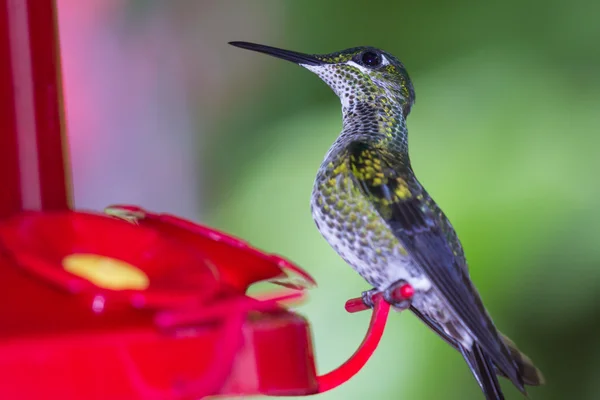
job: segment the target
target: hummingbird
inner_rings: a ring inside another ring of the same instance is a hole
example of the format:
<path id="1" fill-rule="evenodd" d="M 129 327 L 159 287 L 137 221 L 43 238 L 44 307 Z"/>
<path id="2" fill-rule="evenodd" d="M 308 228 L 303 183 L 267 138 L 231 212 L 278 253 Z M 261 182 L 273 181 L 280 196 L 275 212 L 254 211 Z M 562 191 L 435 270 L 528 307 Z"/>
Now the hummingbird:
<path id="1" fill-rule="evenodd" d="M 400 310 L 408 308 L 431 329 L 460 352 L 485 396 L 489 400 L 505 399 L 496 375 L 507 378 L 526 396 L 525 385 L 536 386 L 544 383 L 543 375 L 528 357 L 519 350 L 513 342 L 497 330 L 470 278 L 466 258 L 460 241 L 451 223 L 415 176 L 409 157 L 407 119 L 416 98 L 412 82 L 403 63 L 388 52 L 369 46 L 352 48 L 328 54 L 307 54 L 246 42 L 229 42 L 234 46 L 266 54 L 298 64 L 319 76 L 341 100 L 343 129 L 325 156 L 316 176 L 311 199 L 312 216 L 323 237 L 344 260 L 374 288 L 363 293 L 363 300 L 370 305 L 373 294 L 381 293 L 387 301 Z M 401 285 L 410 285 L 414 291 L 410 300 L 396 300 L 390 294 Z"/>

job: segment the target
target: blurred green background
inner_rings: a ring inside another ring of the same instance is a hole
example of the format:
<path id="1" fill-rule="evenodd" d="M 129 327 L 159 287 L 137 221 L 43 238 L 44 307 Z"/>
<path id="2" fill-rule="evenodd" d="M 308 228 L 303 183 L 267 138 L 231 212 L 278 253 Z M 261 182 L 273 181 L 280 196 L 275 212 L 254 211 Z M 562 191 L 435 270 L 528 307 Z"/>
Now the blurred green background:
<path id="1" fill-rule="evenodd" d="M 325 53 L 359 45 L 376 45 L 394 54 L 404 62 L 415 84 L 417 101 L 408 120 L 411 157 L 418 177 L 454 223 L 465 248 L 473 279 L 498 327 L 518 344 L 546 374 L 547 386 L 530 389 L 530 397 L 538 400 L 600 398 L 600 260 L 599 231 L 600 61 L 600 3 L 586 0 L 482 3 L 475 1 L 268 1 L 111 1 L 111 8 L 100 14 L 105 28 L 137 49 L 154 49 L 158 81 L 177 82 L 177 97 L 186 110 L 197 159 L 189 184 L 194 190 L 177 194 L 197 199 L 195 212 L 164 205 L 163 211 L 186 213 L 194 218 L 247 239 L 260 248 L 286 256 L 310 272 L 320 284 L 300 310 L 312 323 L 319 372 L 326 372 L 339 365 L 356 349 L 368 325 L 369 313 L 350 315 L 343 310 L 344 301 L 369 288 L 326 244 L 311 220 L 309 201 L 314 175 L 327 149 L 342 127 L 339 100 L 315 75 L 289 63 L 227 46 L 230 40 L 252 41 L 310 53 Z M 479 399 L 483 397 L 461 357 L 409 313 L 392 315 L 380 347 L 362 372 L 342 387 L 318 397 L 324 399 L 396 398 L 401 399 Z M 157 50 L 177 46 L 177 69 Z M 177 142 L 184 135 L 168 125 L 163 140 Z M 506 380 L 502 380 L 507 399 L 522 398 Z M 162 90 L 154 93 L 159 109 L 170 107 Z M 84 7 L 75 2 L 62 0 L 64 7 Z M 65 69 L 74 69 L 75 61 L 66 61 Z M 136 52 L 125 52 L 122 57 L 136 57 Z M 62 48 L 69 53 L 69 37 Z M 69 130 L 77 138 L 76 126 Z"/>

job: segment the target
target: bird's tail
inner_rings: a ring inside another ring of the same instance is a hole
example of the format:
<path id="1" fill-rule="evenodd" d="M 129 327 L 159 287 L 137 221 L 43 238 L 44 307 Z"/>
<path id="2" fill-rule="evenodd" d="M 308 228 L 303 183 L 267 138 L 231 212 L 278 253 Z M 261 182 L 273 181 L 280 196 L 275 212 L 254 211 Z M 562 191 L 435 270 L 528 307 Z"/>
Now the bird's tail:
<path id="1" fill-rule="evenodd" d="M 460 347 L 461 352 L 470 369 L 478 383 L 486 398 L 486 400 L 504 400 L 504 396 L 496 375 L 496 369 L 492 361 L 478 344 L 474 343 L 471 349 L 467 349 Z"/>
<path id="2" fill-rule="evenodd" d="M 522 378 L 524 384 L 531 386 L 540 386 L 546 382 L 542 373 L 534 364 L 530 358 L 519 350 L 514 342 L 502 333 L 500 333 L 500 336 L 507 347 L 516 365 L 519 374 Z M 506 378 L 506 374 L 502 371 L 497 372 Z"/>
<path id="3" fill-rule="evenodd" d="M 505 372 L 497 368 L 479 345 L 476 342 L 470 350 L 461 348 L 461 352 L 486 397 L 487 400 L 505 400 L 496 375 L 507 377 Z M 512 340 L 500 333 L 500 336 L 507 347 L 514 362 L 518 373 L 525 385 L 534 386 L 543 385 L 545 382 L 544 377 L 540 370 L 535 366 L 529 357 L 520 351 Z"/>

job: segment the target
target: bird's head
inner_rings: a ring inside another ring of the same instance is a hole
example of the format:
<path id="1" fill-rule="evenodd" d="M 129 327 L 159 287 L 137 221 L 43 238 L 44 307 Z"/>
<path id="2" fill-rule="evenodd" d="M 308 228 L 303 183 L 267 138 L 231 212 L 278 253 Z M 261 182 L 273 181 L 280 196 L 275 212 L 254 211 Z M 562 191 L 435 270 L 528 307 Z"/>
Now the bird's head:
<path id="1" fill-rule="evenodd" d="M 360 102 L 378 102 L 384 98 L 401 104 L 402 111 L 404 118 L 408 115 L 415 99 L 414 87 L 404 66 L 397 58 L 386 52 L 372 47 L 356 47 L 329 54 L 315 55 L 305 54 L 247 42 L 229 42 L 234 46 L 263 53 L 296 63 L 315 73 L 332 88 L 340 99 L 344 108 Z"/>

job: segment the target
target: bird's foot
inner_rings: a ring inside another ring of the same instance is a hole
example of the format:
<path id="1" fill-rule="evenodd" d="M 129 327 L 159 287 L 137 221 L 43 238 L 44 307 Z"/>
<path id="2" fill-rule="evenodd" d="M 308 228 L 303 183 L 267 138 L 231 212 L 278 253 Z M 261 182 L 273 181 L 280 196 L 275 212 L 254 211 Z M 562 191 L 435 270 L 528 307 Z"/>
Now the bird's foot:
<path id="1" fill-rule="evenodd" d="M 388 287 L 382 292 L 374 288 L 361 293 L 362 302 L 369 308 L 373 308 L 375 304 L 373 300 L 374 296 L 381 293 L 385 301 L 397 309 L 403 310 L 410 307 L 415 291 L 412 285 L 410 285 L 406 280 L 399 280 Z"/>
<path id="2" fill-rule="evenodd" d="M 387 288 L 383 291 L 383 296 L 386 301 L 396 309 L 400 311 L 407 309 L 411 306 L 412 301 L 415 291 L 412 285 L 410 285 L 407 281 L 403 280 L 399 280 Z"/>
<path id="3" fill-rule="evenodd" d="M 374 307 L 374 303 L 373 298 L 376 294 L 380 293 L 377 289 L 373 288 L 372 289 L 365 291 L 362 292 L 361 297 L 363 302 L 368 308 L 372 308 Z"/>

